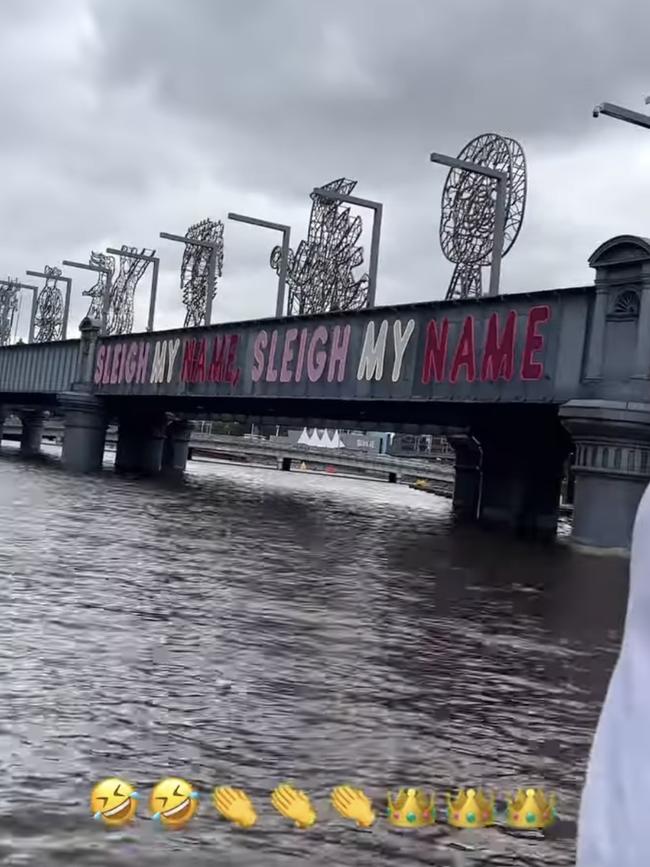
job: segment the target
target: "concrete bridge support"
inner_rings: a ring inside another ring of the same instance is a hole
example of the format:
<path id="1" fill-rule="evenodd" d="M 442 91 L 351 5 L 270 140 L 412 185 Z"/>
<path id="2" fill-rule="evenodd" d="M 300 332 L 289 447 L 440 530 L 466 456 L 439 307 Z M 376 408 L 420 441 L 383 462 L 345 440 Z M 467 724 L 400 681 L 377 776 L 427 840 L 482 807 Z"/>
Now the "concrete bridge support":
<path id="1" fill-rule="evenodd" d="M 43 411 L 34 409 L 20 411 L 19 416 L 22 423 L 22 430 L 19 450 L 22 457 L 32 457 L 38 455 L 41 450 L 41 445 L 44 423 L 44 415 Z"/>
<path id="2" fill-rule="evenodd" d="M 162 413 L 154 414 L 135 414 L 121 417 L 119 421 L 119 428 L 115 462 L 115 471 L 120 472 L 136 473 L 143 475 L 155 475 L 161 471 L 164 445 L 167 425 L 167 417 Z"/>
<path id="3" fill-rule="evenodd" d="M 461 520 L 473 521 L 478 519 L 481 487 L 481 448 L 477 439 L 468 433 L 447 435 L 447 440 L 454 450 L 455 454 L 455 475 L 452 508 L 455 517 Z"/>
<path id="4" fill-rule="evenodd" d="M 560 417 L 574 439 L 576 455 L 574 468 L 575 478 L 573 526 L 572 538 L 576 545 L 624 552 L 628 550 L 635 516 L 639 501 L 650 479 L 650 404 L 594 400 L 577 400 L 569 402 L 560 408 Z"/>
<path id="5" fill-rule="evenodd" d="M 286 457 L 279 457 L 277 462 L 278 464 L 278 469 L 282 471 L 291 471 L 292 461 L 291 457 L 284 456 Z"/>
<path id="6" fill-rule="evenodd" d="M 500 424 L 498 429 L 492 426 L 478 433 L 482 454 L 482 477 L 478 521 L 484 525 L 506 528 L 525 538 L 554 539 L 557 527 L 563 466 L 570 444 L 569 439 L 556 417 L 546 419 L 515 424 Z"/>
<path id="7" fill-rule="evenodd" d="M 166 475 L 181 476 L 185 471 L 190 449 L 190 442 L 194 424 L 189 420 L 173 418 L 168 424 L 163 446 L 162 459 L 162 470 Z"/>
<path id="8" fill-rule="evenodd" d="M 68 470 L 84 473 L 97 472 L 102 469 L 107 425 L 107 420 L 102 401 L 85 392 L 67 392 L 58 396 L 58 403 L 64 414 L 64 430 L 62 450 L 62 463 Z"/>

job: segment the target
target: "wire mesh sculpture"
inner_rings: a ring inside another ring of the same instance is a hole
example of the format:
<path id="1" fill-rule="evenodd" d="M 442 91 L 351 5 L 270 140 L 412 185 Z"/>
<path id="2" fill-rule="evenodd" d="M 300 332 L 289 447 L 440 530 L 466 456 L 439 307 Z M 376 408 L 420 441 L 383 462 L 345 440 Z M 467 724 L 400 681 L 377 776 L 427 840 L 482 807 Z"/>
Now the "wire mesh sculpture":
<path id="1" fill-rule="evenodd" d="M 356 310 L 367 306 L 369 280 L 368 273 L 358 277 L 353 272 L 363 264 L 363 248 L 357 244 L 362 232 L 362 221 L 360 216 L 351 217 L 349 208 L 338 202 L 311 193 L 312 207 L 310 216 L 307 239 L 300 242 L 296 251 L 290 249 L 287 262 L 288 315 L 301 314 L 317 314 L 337 310 Z M 324 189 L 350 195 L 356 186 L 356 181 L 341 178 L 323 185 Z M 279 274 L 282 258 L 282 246 L 276 246 L 271 253 L 270 265 Z"/>
<path id="2" fill-rule="evenodd" d="M 224 250 L 223 239 L 224 226 L 222 222 L 207 219 L 189 227 L 185 235 L 186 242 L 181 268 L 181 285 L 186 312 L 184 328 L 205 325 L 206 302 L 210 291 L 212 299 L 216 296 L 217 286 L 217 278 L 222 276 Z M 209 247 L 198 245 L 196 241 L 213 245 Z M 211 268 L 211 258 L 215 258 Z"/>
<path id="3" fill-rule="evenodd" d="M 127 334 L 132 333 L 134 320 L 134 303 L 135 291 L 138 283 L 145 273 L 151 260 L 122 255 L 120 259 L 118 275 L 111 285 L 108 318 L 106 330 L 108 334 Z M 155 255 L 155 250 L 144 248 L 138 251 L 138 248 L 124 245 L 119 249 L 124 252 L 150 257 Z"/>
<path id="4" fill-rule="evenodd" d="M 63 333 L 63 310 L 64 304 L 62 292 L 58 287 L 58 280 L 62 274 L 61 268 L 45 266 L 44 270 L 45 278 L 45 283 L 38 295 L 34 323 L 34 342 L 40 343 L 61 340 Z"/>
<path id="5" fill-rule="evenodd" d="M 18 310 L 20 286 L 20 281 L 15 278 L 8 278 L 5 285 L 0 285 L 0 346 L 10 345 L 14 319 Z"/>
<path id="6" fill-rule="evenodd" d="M 109 272 L 112 278 L 115 267 L 115 260 L 113 256 L 106 254 L 92 251 L 88 261 L 90 265 L 104 270 L 98 272 L 98 277 L 96 283 L 87 290 L 83 291 L 82 295 L 91 298 L 91 302 L 87 314 L 88 318 L 98 321 L 102 321 L 105 294 Z"/>
<path id="7" fill-rule="evenodd" d="M 496 198 L 496 180 L 464 169 L 452 168 L 448 174 L 442 195 L 440 230 L 440 242 L 445 257 L 456 265 L 446 295 L 447 299 L 477 297 L 482 294 L 482 268 L 491 263 L 494 244 Z M 522 146 L 513 139 L 490 133 L 480 135 L 468 143 L 458 155 L 459 159 L 497 170 L 506 174 L 504 239 L 502 256 L 511 249 L 519 233 L 524 216 L 527 188 L 526 162 Z"/>

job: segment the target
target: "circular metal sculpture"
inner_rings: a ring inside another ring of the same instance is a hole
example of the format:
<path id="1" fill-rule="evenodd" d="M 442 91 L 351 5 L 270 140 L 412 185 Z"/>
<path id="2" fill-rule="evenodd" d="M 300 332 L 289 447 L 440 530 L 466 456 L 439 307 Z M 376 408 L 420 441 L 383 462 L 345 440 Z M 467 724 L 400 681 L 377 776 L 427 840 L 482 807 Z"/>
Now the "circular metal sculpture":
<path id="1" fill-rule="evenodd" d="M 482 268 L 490 264 L 494 247 L 496 192 L 497 180 L 460 168 L 451 168 L 442 193 L 440 232 L 440 241 L 443 252 L 447 259 L 456 265 L 447 293 L 447 299 L 477 297 L 482 294 Z M 527 187 L 526 162 L 522 146 L 513 139 L 490 133 L 480 135 L 468 143 L 458 155 L 458 159 L 500 171 L 506 175 L 504 240 L 502 256 L 509 251 L 517 238 L 524 216 Z"/>
<path id="2" fill-rule="evenodd" d="M 20 281 L 17 279 L 8 278 L 5 285 L 0 285 L 0 346 L 9 345 L 15 316 L 18 310 L 18 303 L 20 288 Z"/>
<path id="3" fill-rule="evenodd" d="M 58 286 L 58 279 L 62 274 L 61 268 L 45 266 L 44 270 L 45 278 L 45 283 L 38 295 L 34 326 L 34 341 L 39 343 L 61 340 L 63 331 L 63 296 Z"/>
<path id="4" fill-rule="evenodd" d="M 208 219 L 189 227 L 185 236 L 188 242 L 185 246 L 181 269 L 181 285 L 186 312 L 184 327 L 200 326 L 204 324 L 207 298 L 210 290 L 213 300 L 216 295 L 216 278 L 222 275 L 224 249 L 223 244 L 224 226 L 222 222 Z M 213 245 L 209 247 L 196 244 L 196 241 Z M 214 257 L 213 269 L 211 269 L 211 257 Z"/>
<path id="5" fill-rule="evenodd" d="M 311 193 L 312 205 L 307 240 L 301 241 L 296 251 L 289 250 L 287 273 L 288 297 L 288 314 L 318 314 L 336 310 L 354 310 L 364 308 L 367 304 L 369 279 L 367 274 L 357 277 L 353 270 L 363 265 L 363 248 L 357 244 L 362 232 L 362 221 L 359 216 L 351 217 L 350 208 L 338 202 Z M 350 195 L 356 186 L 356 181 L 341 178 L 323 185 L 324 189 Z M 271 252 L 270 266 L 279 273 L 281 266 L 282 248 L 278 246 Z"/>

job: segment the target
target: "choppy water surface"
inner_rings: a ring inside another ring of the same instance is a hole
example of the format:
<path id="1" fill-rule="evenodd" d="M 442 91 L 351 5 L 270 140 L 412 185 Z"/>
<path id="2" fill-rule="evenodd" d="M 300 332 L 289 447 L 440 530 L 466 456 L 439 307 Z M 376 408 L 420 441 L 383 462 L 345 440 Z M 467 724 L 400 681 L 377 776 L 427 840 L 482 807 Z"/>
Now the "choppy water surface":
<path id="1" fill-rule="evenodd" d="M 564 546 L 538 548 L 451 526 L 448 501 L 401 486 L 221 465 L 195 465 L 184 483 L 120 480 L 109 471 L 95 479 L 68 477 L 55 463 L 28 465 L 6 455 L 0 462 L 0 563 L 3 621 L 0 648 L 9 673 L 2 682 L 1 731 L 0 862 L 9 865 L 175 865 L 420 865 L 569 865 L 573 862 L 576 808 L 588 747 L 618 645 L 625 605 L 627 565 L 624 561 L 575 555 Z M 475 782 L 506 791 L 519 785 L 542 784 L 559 793 L 562 822 L 544 838 L 522 838 L 501 829 L 458 833 L 442 825 L 409 833 L 391 829 L 382 817 L 369 832 L 348 827 L 327 805 L 330 787 L 348 781 L 364 787 L 382 806 L 387 788 L 419 784 L 442 793 L 450 786 Z M 148 793 L 155 781 L 168 774 L 185 776 L 203 793 L 200 813 L 184 831 L 167 834 L 146 817 Z M 88 796 L 94 781 L 118 774 L 136 783 L 143 798 L 139 817 L 129 831 L 107 831 L 89 816 Z M 268 804 L 268 791 L 287 778 L 307 790 L 316 802 L 320 822 L 308 832 L 292 829 Z M 238 831 L 218 820 L 208 796 L 213 786 L 230 782 L 245 787 L 257 803 L 260 823 L 251 831 Z"/>

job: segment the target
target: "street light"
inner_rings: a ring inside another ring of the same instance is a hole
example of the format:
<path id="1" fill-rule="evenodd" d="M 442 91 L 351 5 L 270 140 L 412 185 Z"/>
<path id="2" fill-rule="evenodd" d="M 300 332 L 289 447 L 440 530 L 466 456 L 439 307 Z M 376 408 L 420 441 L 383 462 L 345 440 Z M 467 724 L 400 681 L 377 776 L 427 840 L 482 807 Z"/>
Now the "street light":
<path id="1" fill-rule="evenodd" d="M 286 278 L 288 265 L 290 234 L 291 230 L 289 226 L 275 223 L 230 212 L 227 219 L 262 227 L 281 232 L 282 236 L 281 261 L 278 282 L 276 305 L 276 317 L 279 318 L 284 315 L 284 309 Z"/>
<path id="2" fill-rule="evenodd" d="M 217 251 L 222 242 L 221 239 L 215 242 L 203 241 L 165 232 L 161 232 L 160 237 L 164 239 L 184 243 L 182 244 L 197 246 L 211 250 L 209 261 L 208 272 L 208 286 L 206 294 L 205 313 L 205 326 L 211 325 L 211 318 L 213 299 L 213 289 L 215 281 L 216 267 Z"/>
<path id="3" fill-rule="evenodd" d="M 72 267 L 104 274 L 106 275 L 106 281 L 104 285 L 104 289 L 102 301 L 102 307 L 100 329 L 101 335 L 106 335 L 107 324 L 110 301 L 110 292 L 112 280 L 112 270 L 98 265 L 94 265 L 67 260 L 63 260 L 62 264 L 68 267 Z"/>
<path id="4" fill-rule="evenodd" d="M 28 344 L 33 342 L 37 302 L 37 295 L 39 287 L 29 284 L 25 284 L 15 280 L 8 279 L 6 280 L 0 280 L 0 286 L 12 286 L 17 289 L 26 290 L 30 290 L 33 292 L 28 336 Z"/>
<path id="5" fill-rule="evenodd" d="M 650 129 L 650 116 L 645 115 L 617 105 L 605 102 L 598 105 L 593 109 L 593 117 L 597 119 L 601 114 L 639 126 Z M 645 101 L 646 105 L 650 103 L 650 97 L 646 97 Z"/>
<path id="6" fill-rule="evenodd" d="M 152 263 L 152 275 L 150 295 L 150 301 L 148 318 L 148 322 L 146 330 L 150 332 L 154 330 L 154 320 L 158 278 L 159 270 L 159 256 L 133 252 L 129 250 L 112 248 L 107 248 L 107 253 Z"/>
<path id="7" fill-rule="evenodd" d="M 58 282 L 64 282 L 66 285 L 62 324 L 62 340 L 67 340 L 67 332 L 71 294 L 72 279 L 61 275 L 56 275 L 30 270 L 26 270 L 27 275 L 46 279 L 50 279 L 54 281 L 54 286 Z"/>
<path id="8" fill-rule="evenodd" d="M 375 307 L 376 293 L 380 234 L 383 209 L 383 205 L 380 203 L 322 188 L 314 188 L 312 193 L 323 198 L 350 204 L 358 207 L 371 209 L 373 213 L 373 226 L 372 230 L 369 269 L 369 279 L 367 303 L 367 307 Z"/>
<path id="9" fill-rule="evenodd" d="M 492 258 L 490 273 L 489 296 L 497 296 L 499 292 L 500 274 L 505 232 L 506 196 L 508 177 L 506 173 L 475 163 L 436 153 L 432 153 L 429 157 L 431 161 L 439 164 L 477 174 L 496 180 L 495 224 L 494 228 Z"/>

